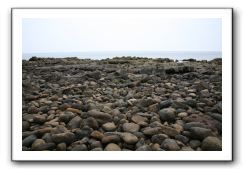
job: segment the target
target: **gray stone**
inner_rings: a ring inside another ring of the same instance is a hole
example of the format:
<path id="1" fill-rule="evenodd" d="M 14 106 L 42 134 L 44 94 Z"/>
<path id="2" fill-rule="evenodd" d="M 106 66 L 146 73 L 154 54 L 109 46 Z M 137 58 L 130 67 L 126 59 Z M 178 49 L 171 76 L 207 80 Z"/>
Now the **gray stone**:
<path id="1" fill-rule="evenodd" d="M 212 133 L 210 129 L 203 128 L 199 127 L 192 127 L 190 128 L 191 136 L 193 139 L 197 139 L 201 140 L 208 136 L 212 135 Z"/>
<path id="2" fill-rule="evenodd" d="M 166 121 L 170 122 L 175 121 L 175 109 L 171 108 L 167 108 L 160 110 L 159 113 L 160 118 L 162 121 Z"/>
<path id="3" fill-rule="evenodd" d="M 187 144 L 189 140 L 190 139 L 182 135 L 177 135 L 176 134 L 175 139 L 180 141 L 185 144 Z"/>
<path id="4" fill-rule="evenodd" d="M 22 145 L 26 147 L 28 147 L 37 139 L 36 135 L 31 135 L 22 140 Z"/>
<path id="5" fill-rule="evenodd" d="M 167 100 L 160 102 L 159 107 L 161 109 L 170 107 L 172 105 L 172 101 L 170 100 Z"/>
<path id="6" fill-rule="evenodd" d="M 152 143 L 157 143 L 161 145 L 163 141 L 167 138 L 169 137 L 165 134 L 156 134 L 158 135 L 153 135 L 151 138 Z"/>
<path id="7" fill-rule="evenodd" d="M 80 128 L 80 127 L 82 120 L 79 116 L 75 116 L 75 117 L 71 119 L 67 125 L 68 130 L 69 129 L 73 129 Z"/>
<path id="8" fill-rule="evenodd" d="M 167 139 L 169 138 L 165 139 L 161 145 L 161 148 L 165 149 L 163 150 L 172 151 L 179 151 L 180 149 L 180 148 L 174 139 Z"/>
<path id="9" fill-rule="evenodd" d="M 198 140 L 190 140 L 189 144 L 191 148 L 195 149 L 201 145 L 201 142 Z"/>

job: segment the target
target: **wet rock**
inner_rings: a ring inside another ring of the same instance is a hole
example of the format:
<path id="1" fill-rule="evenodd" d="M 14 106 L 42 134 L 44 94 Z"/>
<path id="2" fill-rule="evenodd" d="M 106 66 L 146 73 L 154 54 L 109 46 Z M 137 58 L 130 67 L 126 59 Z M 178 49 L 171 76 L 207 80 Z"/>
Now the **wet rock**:
<path id="1" fill-rule="evenodd" d="M 169 121 L 170 122 L 175 121 L 175 109 L 171 108 L 166 108 L 159 111 L 159 113 L 160 119 L 164 122 L 165 121 Z"/>
<path id="2" fill-rule="evenodd" d="M 140 128 L 141 127 L 137 124 L 133 123 L 124 123 L 123 126 L 123 131 L 128 132 L 132 132 L 130 133 L 137 132 L 138 132 Z"/>
<path id="3" fill-rule="evenodd" d="M 202 150 L 207 151 L 222 151 L 222 144 L 221 140 L 220 140 L 216 137 L 208 136 L 210 137 L 206 137 L 203 141 L 201 146 Z"/>
<path id="4" fill-rule="evenodd" d="M 104 150 L 107 151 L 121 151 L 121 149 L 118 145 L 113 143 L 109 143 L 105 148 Z"/>
<path id="5" fill-rule="evenodd" d="M 180 148 L 174 139 L 165 139 L 161 145 L 161 148 L 165 149 L 163 150 L 172 151 L 179 151 L 180 149 Z"/>

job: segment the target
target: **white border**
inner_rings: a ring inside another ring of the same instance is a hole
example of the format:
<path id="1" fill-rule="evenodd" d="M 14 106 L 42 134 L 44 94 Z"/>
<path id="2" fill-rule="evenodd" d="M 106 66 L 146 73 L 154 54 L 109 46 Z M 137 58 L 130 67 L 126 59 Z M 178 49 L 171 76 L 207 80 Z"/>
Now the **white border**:
<path id="1" fill-rule="evenodd" d="M 88 161 L 97 160 L 116 161 L 120 160 L 125 161 L 228 161 L 232 160 L 232 9 L 12 9 L 12 160 L 17 161 L 49 161 L 53 160 L 58 161 Z M 169 151 L 134 151 L 108 152 L 104 151 L 98 152 L 93 151 L 77 152 L 66 151 L 62 152 L 58 151 L 37 152 L 33 151 L 22 151 L 22 71 L 22 18 L 68 18 L 83 17 L 89 15 L 89 17 L 95 17 L 93 13 L 99 13 L 113 17 L 113 13 L 121 13 L 136 16 L 146 12 L 148 13 L 147 17 L 150 17 L 151 13 L 160 15 L 164 18 L 222 18 L 222 57 L 223 61 L 222 74 L 222 108 L 223 112 L 222 123 L 222 151 L 211 152 L 201 151 L 179 151 L 175 152 Z"/>

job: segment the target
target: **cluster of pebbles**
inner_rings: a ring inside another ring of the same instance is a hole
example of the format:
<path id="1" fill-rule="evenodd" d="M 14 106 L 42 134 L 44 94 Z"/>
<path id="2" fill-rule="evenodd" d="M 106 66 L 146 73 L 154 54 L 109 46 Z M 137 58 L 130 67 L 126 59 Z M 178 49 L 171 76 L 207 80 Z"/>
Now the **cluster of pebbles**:
<path id="1" fill-rule="evenodd" d="M 179 62 L 168 59 L 155 59 L 131 57 L 127 57 L 99 60 L 71 58 L 42 58 L 32 57 L 31 59 L 22 61 L 22 88 L 23 92 L 22 101 L 22 151 L 41 151 L 45 150 L 56 151 L 222 151 L 222 59 L 216 59 L 209 61 L 197 61 L 193 59 Z"/>

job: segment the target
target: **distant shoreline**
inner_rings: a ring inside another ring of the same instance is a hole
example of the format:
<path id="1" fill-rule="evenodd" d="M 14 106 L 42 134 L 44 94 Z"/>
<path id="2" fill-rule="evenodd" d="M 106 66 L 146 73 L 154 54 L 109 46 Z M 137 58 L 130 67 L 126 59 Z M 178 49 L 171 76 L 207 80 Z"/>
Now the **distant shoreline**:
<path id="1" fill-rule="evenodd" d="M 59 58 L 76 57 L 80 59 L 85 59 L 98 60 L 107 59 L 107 58 L 111 59 L 115 57 L 132 57 L 149 58 L 153 58 L 151 59 L 158 58 L 167 58 L 175 60 L 191 59 L 202 60 L 212 60 L 215 58 L 221 58 L 222 56 L 222 52 L 218 51 L 124 51 L 126 52 L 120 51 L 102 51 L 100 52 L 60 52 L 40 53 L 23 53 L 22 56 L 23 59 L 27 60 L 34 56 L 38 57 L 49 58 Z"/>

